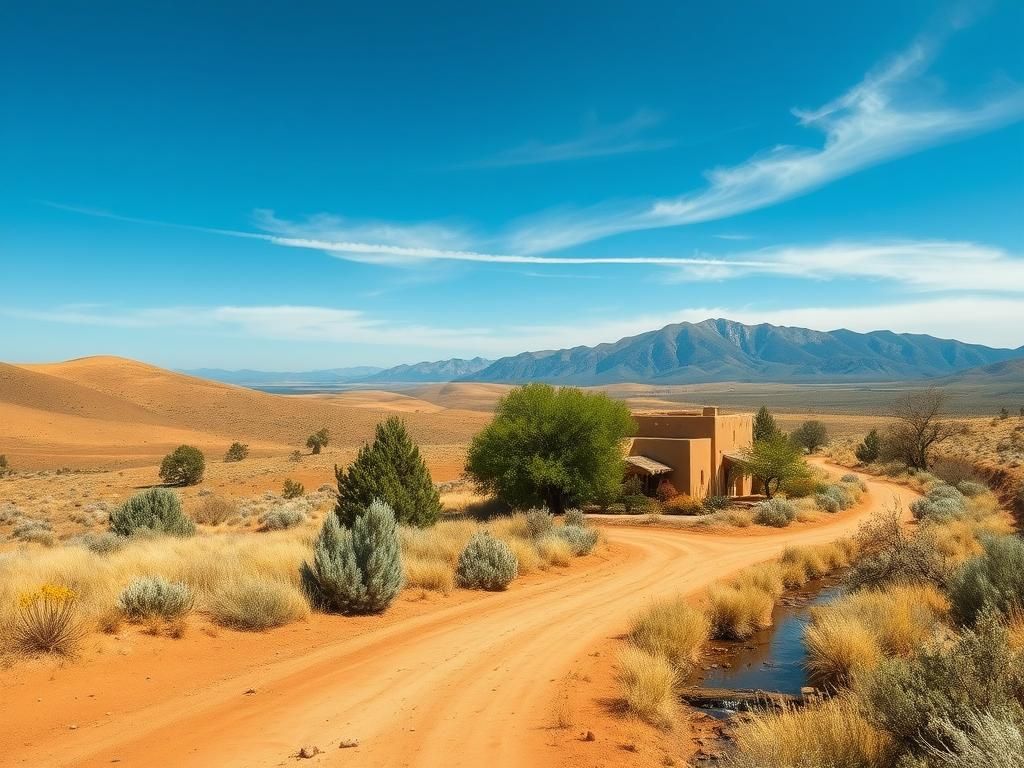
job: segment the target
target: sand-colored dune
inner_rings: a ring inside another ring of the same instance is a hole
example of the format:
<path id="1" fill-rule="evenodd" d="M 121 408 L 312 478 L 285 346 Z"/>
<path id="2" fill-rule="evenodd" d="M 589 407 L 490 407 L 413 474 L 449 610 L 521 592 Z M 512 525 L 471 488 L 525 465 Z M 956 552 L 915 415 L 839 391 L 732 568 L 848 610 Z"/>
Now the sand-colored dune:
<path id="1" fill-rule="evenodd" d="M 179 443 L 188 442 L 217 455 L 236 439 L 249 444 L 255 454 L 285 453 L 303 446 L 307 435 L 324 426 L 330 431 L 333 446 L 356 446 L 371 438 L 376 423 L 397 411 L 402 413 L 414 439 L 424 445 L 465 443 L 487 420 L 488 414 L 438 405 L 391 393 L 364 393 L 353 403 L 342 398 L 276 395 L 192 377 L 124 358 L 101 356 L 47 364 L 3 365 L 0 369 L 0 453 L 6 453 L 17 467 L 31 469 L 64 466 L 82 467 L 149 464 Z"/>

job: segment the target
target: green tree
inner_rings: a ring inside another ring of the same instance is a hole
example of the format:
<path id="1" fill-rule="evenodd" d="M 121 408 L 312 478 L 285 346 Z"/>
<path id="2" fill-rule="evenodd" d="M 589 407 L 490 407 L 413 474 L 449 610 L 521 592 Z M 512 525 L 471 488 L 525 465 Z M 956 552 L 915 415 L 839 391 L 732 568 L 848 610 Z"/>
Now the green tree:
<path id="1" fill-rule="evenodd" d="M 401 551 L 394 511 L 384 502 L 375 500 L 357 516 L 351 528 L 342 526 L 336 515 L 328 515 L 315 544 L 312 563 L 304 563 L 301 569 L 302 581 L 312 601 L 324 610 L 348 614 L 362 614 L 381 613 L 389 606 L 402 588 L 404 581 Z"/>
<path id="2" fill-rule="evenodd" d="M 877 429 L 872 429 L 865 437 L 863 441 L 856 446 L 855 451 L 856 458 L 862 463 L 869 464 L 877 460 L 881 452 L 881 441 Z"/>
<path id="3" fill-rule="evenodd" d="M 802 456 L 802 449 L 791 441 L 781 432 L 772 437 L 756 441 L 743 456 L 740 465 L 742 471 L 760 481 L 766 496 L 769 500 L 783 482 L 789 482 L 802 478 L 808 474 L 809 470 Z"/>
<path id="4" fill-rule="evenodd" d="M 243 444 L 239 442 L 233 442 L 226 452 L 224 459 L 225 462 L 238 462 L 244 460 L 249 455 L 249 448 L 247 444 Z"/>
<path id="5" fill-rule="evenodd" d="M 791 434 L 791 439 L 799 446 L 812 453 L 827 442 L 828 438 L 826 426 L 820 421 L 816 420 L 807 420 Z"/>
<path id="6" fill-rule="evenodd" d="M 754 418 L 753 425 L 753 439 L 755 442 L 764 440 L 768 440 L 782 434 L 780 428 L 778 427 L 775 418 L 764 404 L 757 412 Z"/>
<path id="7" fill-rule="evenodd" d="M 310 449 L 312 454 L 320 454 L 323 448 L 327 446 L 329 442 L 329 432 L 326 428 L 322 428 L 315 432 L 308 437 L 305 445 Z"/>
<path id="8" fill-rule="evenodd" d="M 557 515 L 567 508 L 601 498 L 621 482 L 624 470 L 622 442 L 635 428 L 628 406 L 601 393 L 586 393 L 576 388 L 559 388 L 537 383 L 514 389 L 499 401 L 494 420 L 473 439 L 467 457 L 467 472 L 481 490 L 492 493 L 515 508 L 543 505 Z"/>
<path id="9" fill-rule="evenodd" d="M 294 481 L 289 478 L 284 480 L 282 491 L 282 497 L 285 499 L 293 499 L 301 497 L 305 494 L 305 490 L 304 485 L 300 482 Z"/>
<path id="10" fill-rule="evenodd" d="M 346 470 L 335 468 L 338 490 L 338 496 L 335 510 L 341 524 L 351 527 L 356 517 L 375 499 L 380 499 L 393 509 L 399 522 L 423 527 L 435 523 L 442 511 L 438 492 L 417 447 L 409 437 L 403 421 L 397 417 L 391 417 L 377 425 L 374 443 L 361 446 L 356 458 Z"/>
<path id="11" fill-rule="evenodd" d="M 203 454 L 198 448 L 188 445 L 182 445 L 163 458 L 158 475 L 166 484 L 184 486 L 199 484 L 202 479 L 205 469 L 205 459 Z"/>

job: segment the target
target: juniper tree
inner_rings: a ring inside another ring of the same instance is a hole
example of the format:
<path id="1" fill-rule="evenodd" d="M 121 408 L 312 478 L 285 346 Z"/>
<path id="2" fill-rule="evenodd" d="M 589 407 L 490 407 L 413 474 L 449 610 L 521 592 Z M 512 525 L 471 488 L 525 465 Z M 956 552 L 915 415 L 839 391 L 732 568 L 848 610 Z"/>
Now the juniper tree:
<path id="1" fill-rule="evenodd" d="M 865 437 L 863 441 L 855 448 L 855 454 L 858 461 L 866 464 L 870 464 L 878 459 L 881 451 L 881 441 L 877 429 L 872 429 Z"/>
<path id="2" fill-rule="evenodd" d="M 782 434 L 780 428 L 778 427 L 775 418 L 764 404 L 757 412 L 754 418 L 753 425 L 753 438 L 754 442 L 768 440 Z"/>
<path id="3" fill-rule="evenodd" d="M 409 437 L 403 421 L 397 417 L 391 417 L 377 425 L 374 443 L 361 446 L 355 460 L 344 470 L 335 467 L 338 491 L 335 511 L 341 524 L 350 527 L 358 514 L 376 499 L 386 502 L 393 510 L 399 522 L 423 527 L 435 523 L 442 510 L 438 492 L 417 447 Z"/>

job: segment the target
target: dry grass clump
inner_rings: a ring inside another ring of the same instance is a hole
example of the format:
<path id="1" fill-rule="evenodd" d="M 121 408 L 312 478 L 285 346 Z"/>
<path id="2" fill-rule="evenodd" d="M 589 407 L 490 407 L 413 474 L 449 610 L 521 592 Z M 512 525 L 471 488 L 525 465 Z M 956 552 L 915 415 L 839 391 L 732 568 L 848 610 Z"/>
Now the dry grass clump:
<path id="1" fill-rule="evenodd" d="M 862 715 L 855 700 L 849 697 L 838 697 L 803 709 L 755 714 L 737 726 L 733 735 L 738 751 L 728 762 L 734 768 L 822 768 L 826 766 L 838 768 L 874 768 L 889 764 L 893 748 L 889 737 L 872 726 Z"/>
<path id="2" fill-rule="evenodd" d="M 454 570 L 460 554 L 479 526 L 471 520 L 454 520 L 440 522 L 428 528 L 420 528 L 401 526 L 399 532 L 403 557 L 416 557 L 427 560 L 437 560 L 449 563 Z"/>
<path id="3" fill-rule="evenodd" d="M 633 618 L 628 638 L 633 645 L 650 653 L 662 656 L 668 660 L 676 670 L 686 671 L 699 661 L 710 635 L 711 628 L 709 619 L 702 611 L 687 604 L 680 596 L 670 599 L 656 602 L 644 609 Z"/>
<path id="4" fill-rule="evenodd" d="M 403 564 L 405 576 L 405 584 L 409 588 L 440 592 L 447 595 L 455 588 L 455 570 L 447 561 L 432 559 L 426 559 L 413 555 L 403 557 Z"/>
<path id="5" fill-rule="evenodd" d="M 537 548 L 533 542 L 519 538 L 512 538 L 507 540 L 507 544 L 516 556 L 519 566 L 519 575 L 526 575 L 541 570 L 545 570 L 551 565 L 542 558 Z"/>
<path id="6" fill-rule="evenodd" d="M 730 579 L 728 583 L 737 588 L 744 588 L 748 587 L 761 590 L 776 599 L 782 596 L 786 588 L 783 568 L 779 563 L 771 562 L 744 569 Z"/>
<path id="7" fill-rule="evenodd" d="M 307 617 L 310 609 L 302 591 L 294 585 L 272 578 L 256 576 L 242 576 L 220 585 L 208 600 L 207 607 L 216 622 L 229 628 L 251 631 L 259 631 L 284 625 Z"/>
<path id="8" fill-rule="evenodd" d="M 909 655 L 933 638 L 950 610 L 949 601 L 932 585 L 895 585 L 884 591 L 864 591 L 855 593 L 830 605 L 814 609 L 805 637 L 808 654 L 808 668 L 819 682 L 833 686 L 848 686 L 857 673 L 875 668 L 883 658 Z"/>
<path id="9" fill-rule="evenodd" d="M 537 550 L 542 560 L 554 566 L 567 567 L 575 555 L 570 543 L 561 537 L 554 535 L 547 535 L 535 542 Z"/>
<path id="10" fill-rule="evenodd" d="M 649 652 L 633 645 L 628 645 L 619 653 L 617 679 L 623 692 L 627 710 L 632 714 L 659 727 L 670 728 L 678 717 L 679 705 L 676 696 L 677 674 L 668 659 L 659 654 Z"/>
<path id="11" fill-rule="evenodd" d="M 197 523 L 211 526 L 217 526 L 239 517 L 238 506 L 231 500 L 216 496 L 206 496 L 193 513 L 192 517 Z"/>
<path id="12" fill-rule="evenodd" d="M 713 530 L 733 527 L 738 528 L 745 528 L 754 525 L 754 510 L 741 508 L 729 508 L 698 517 L 695 525 L 708 528 Z"/>
<path id="13" fill-rule="evenodd" d="M 712 635 L 715 639 L 744 640 L 759 630 L 771 627 L 774 599 L 772 595 L 750 584 L 744 584 L 739 586 L 727 585 L 713 585 L 708 591 L 705 603 L 705 609 L 710 623 Z"/>

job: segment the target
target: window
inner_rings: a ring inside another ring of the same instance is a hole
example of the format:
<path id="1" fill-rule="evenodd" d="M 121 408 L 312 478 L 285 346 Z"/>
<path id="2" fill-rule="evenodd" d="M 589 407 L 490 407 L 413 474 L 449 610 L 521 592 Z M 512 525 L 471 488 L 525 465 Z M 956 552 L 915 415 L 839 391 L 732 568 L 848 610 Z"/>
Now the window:
<path id="1" fill-rule="evenodd" d="M 703 488 L 705 480 L 705 474 L 703 468 L 700 473 L 700 487 Z"/>

